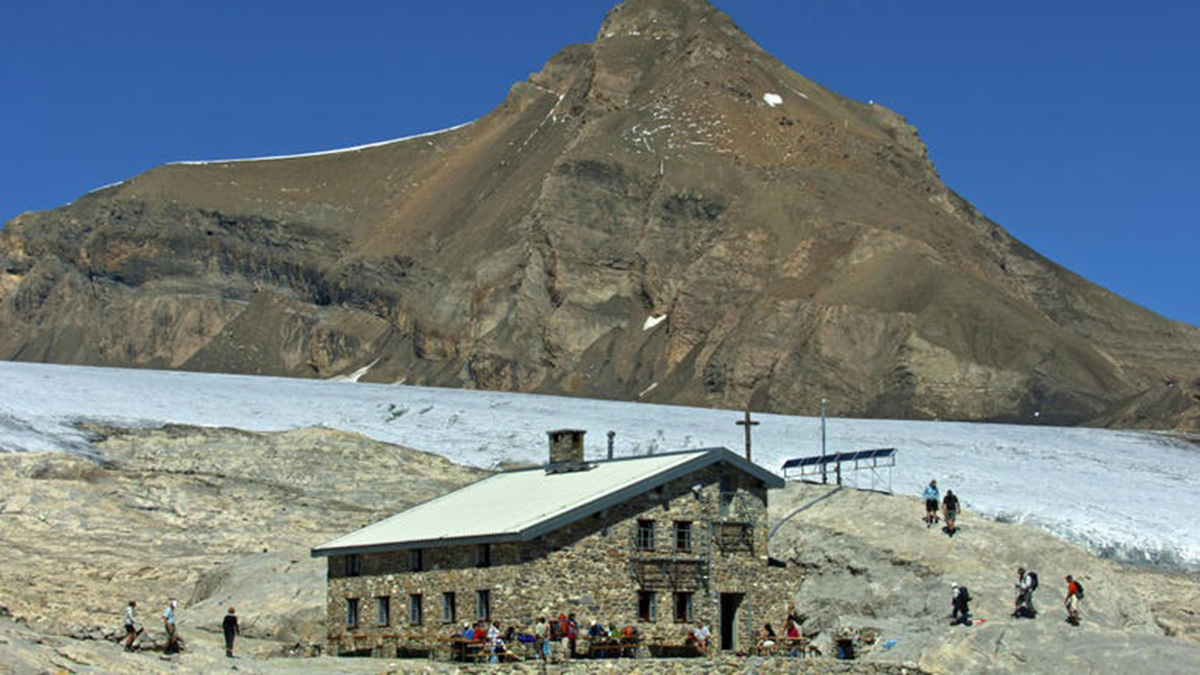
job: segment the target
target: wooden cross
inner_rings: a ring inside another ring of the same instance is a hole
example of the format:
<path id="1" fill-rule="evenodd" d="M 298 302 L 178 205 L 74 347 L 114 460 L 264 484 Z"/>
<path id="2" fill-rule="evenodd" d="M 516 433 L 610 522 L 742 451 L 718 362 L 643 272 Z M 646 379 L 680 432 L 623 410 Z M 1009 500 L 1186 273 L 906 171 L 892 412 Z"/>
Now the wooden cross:
<path id="1" fill-rule="evenodd" d="M 751 459 L 751 427 L 761 424 L 757 421 L 752 421 L 750 416 L 751 414 L 749 410 L 746 410 L 744 414 L 744 419 L 742 420 L 736 421 L 736 424 L 744 427 L 745 435 L 745 452 L 746 458 L 749 462 Z"/>

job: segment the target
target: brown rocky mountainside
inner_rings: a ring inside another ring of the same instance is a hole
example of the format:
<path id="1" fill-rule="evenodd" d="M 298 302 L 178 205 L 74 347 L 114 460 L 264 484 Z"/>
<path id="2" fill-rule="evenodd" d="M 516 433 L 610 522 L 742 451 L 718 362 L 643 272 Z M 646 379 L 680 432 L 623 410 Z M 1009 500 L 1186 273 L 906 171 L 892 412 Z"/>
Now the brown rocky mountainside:
<path id="1" fill-rule="evenodd" d="M 483 388 L 808 413 L 825 396 L 836 414 L 1200 428 L 1200 330 L 1135 306 L 1037 255 L 942 184 L 915 130 L 890 110 L 845 99 L 786 68 L 705 0 L 631 0 L 609 12 L 593 44 L 566 47 L 487 116 L 453 130 L 358 150 L 287 159 L 166 165 L 52 211 L 19 215 L 0 234 L 0 359 L 328 377 L 371 366 L 363 380 Z"/>

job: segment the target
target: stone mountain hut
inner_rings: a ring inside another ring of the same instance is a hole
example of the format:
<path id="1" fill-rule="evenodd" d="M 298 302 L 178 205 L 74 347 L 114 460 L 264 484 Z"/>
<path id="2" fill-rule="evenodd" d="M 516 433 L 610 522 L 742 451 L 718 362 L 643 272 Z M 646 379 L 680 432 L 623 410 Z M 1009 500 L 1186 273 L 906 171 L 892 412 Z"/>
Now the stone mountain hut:
<path id="1" fill-rule="evenodd" d="M 540 617 L 575 612 L 584 633 L 590 620 L 636 626 L 648 640 L 681 641 L 687 627 L 702 619 L 713 629 L 715 646 L 726 650 L 751 648 L 756 627 L 779 616 L 786 596 L 779 579 L 768 579 L 768 489 L 784 487 L 783 479 L 723 447 L 594 461 L 584 459 L 583 430 L 550 431 L 549 463 L 540 467 L 504 471 L 314 548 L 311 555 L 327 557 L 327 630 L 330 653 L 394 656 L 405 634 L 448 634 L 453 627 L 483 619 L 524 630 Z"/>

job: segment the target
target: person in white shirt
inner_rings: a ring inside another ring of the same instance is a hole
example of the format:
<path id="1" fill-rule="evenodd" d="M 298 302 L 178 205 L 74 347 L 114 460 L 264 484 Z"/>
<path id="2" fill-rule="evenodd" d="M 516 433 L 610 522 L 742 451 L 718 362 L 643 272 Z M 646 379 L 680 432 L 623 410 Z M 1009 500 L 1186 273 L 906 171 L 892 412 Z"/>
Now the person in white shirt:
<path id="1" fill-rule="evenodd" d="M 124 623 L 126 634 L 122 641 L 126 651 L 133 651 L 133 645 L 138 635 L 142 629 L 137 625 L 135 613 L 137 604 L 135 600 L 131 600 L 127 606 L 124 613 Z"/>
<path id="2" fill-rule="evenodd" d="M 179 648 L 175 612 L 177 605 L 177 601 L 171 600 L 163 613 L 164 626 L 167 634 L 167 643 L 164 649 L 164 654 L 170 654 L 177 653 Z"/>
<path id="3" fill-rule="evenodd" d="M 502 650 L 502 642 L 500 638 L 500 631 L 498 622 L 493 621 L 491 625 L 487 628 L 486 637 L 489 651 L 492 655 L 489 660 L 490 663 L 498 663 L 498 655 Z"/>
<path id="4" fill-rule="evenodd" d="M 703 621 L 698 621 L 696 629 L 693 632 L 698 648 L 702 651 L 707 651 L 708 643 L 712 633 Z"/>

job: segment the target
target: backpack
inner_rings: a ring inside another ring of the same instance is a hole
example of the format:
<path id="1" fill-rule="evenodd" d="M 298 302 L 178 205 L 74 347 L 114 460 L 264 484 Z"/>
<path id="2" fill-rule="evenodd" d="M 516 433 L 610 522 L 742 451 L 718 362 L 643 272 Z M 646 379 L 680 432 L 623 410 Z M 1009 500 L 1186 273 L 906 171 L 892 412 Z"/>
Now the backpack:
<path id="1" fill-rule="evenodd" d="M 1039 585 L 1039 581 L 1037 573 L 1030 570 L 1027 574 L 1030 580 L 1029 589 L 1030 592 L 1037 590 Z"/>
<path id="2" fill-rule="evenodd" d="M 971 597 L 967 587 L 963 586 L 959 586 L 958 589 L 959 597 L 963 603 L 971 602 Z"/>
<path id="3" fill-rule="evenodd" d="M 1082 584 L 1079 580 L 1074 580 L 1076 588 L 1076 594 L 1078 599 L 1082 600 L 1084 596 L 1084 588 Z"/>

